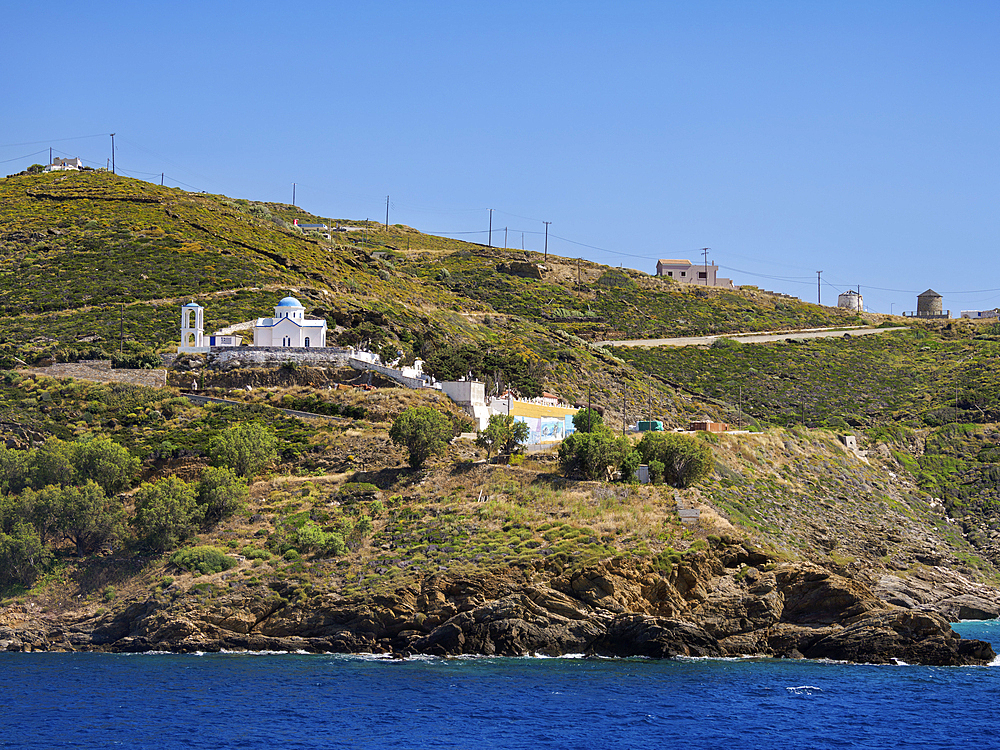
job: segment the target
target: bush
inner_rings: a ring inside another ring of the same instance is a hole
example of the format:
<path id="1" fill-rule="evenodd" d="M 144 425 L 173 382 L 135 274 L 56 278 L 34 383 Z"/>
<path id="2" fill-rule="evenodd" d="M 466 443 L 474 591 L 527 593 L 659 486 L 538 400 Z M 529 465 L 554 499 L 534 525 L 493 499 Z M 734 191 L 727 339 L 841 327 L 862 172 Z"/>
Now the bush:
<path id="1" fill-rule="evenodd" d="M 603 417 L 595 410 L 588 408 L 582 408 L 573 417 L 573 422 L 575 431 L 588 433 L 594 431 L 598 426 L 603 425 Z"/>
<path id="2" fill-rule="evenodd" d="M 29 587 L 47 567 L 51 559 L 51 553 L 43 543 L 35 529 L 27 523 L 17 522 L 8 534 L 0 532 L 0 586 L 20 585 Z"/>
<path id="3" fill-rule="evenodd" d="M 663 462 L 654 459 L 648 462 L 650 482 L 655 485 L 659 485 L 663 482 L 665 466 Z"/>
<path id="4" fill-rule="evenodd" d="M 232 470 L 222 467 L 208 467 L 203 471 L 198 486 L 198 502 L 201 507 L 205 526 L 211 526 L 245 508 L 249 495 L 249 488 L 246 481 L 241 478 Z"/>
<path id="5" fill-rule="evenodd" d="M 133 524 L 143 541 L 154 550 L 162 551 L 173 547 L 193 534 L 201 519 L 194 487 L 173 475 L 154 482 L 141 485 L 135 496 L 135 514 Z"/>
<path id="6" fill-rule="evenodd" d="M 646 432 L 637 447 L 642 458 L 648 465 L 655 460 L 663 464 L 663 480 L 672 487 L 683 488 L 690 487 L 708 476 L 714 465 L 714 461 L 711 448 L 703 442 L 688 436 L 661 432 Z"/>
<path id="7" fill-rule="evenodd" d="M 230 468 L 240 476 L 250 478 L 255 476 L 277 458 L 277 439 L 271 430 L 257 422 L 245 422 L 229 428 L 211 439 L 209 443 L 209 455 L 214 466 Z"/>
<path id="8" fill-rule="evenodd" d="M 607 426 L 600 425 L 591 433 L 574 433 L 563 440 L 558 449 L 560 464 L 567 475 L 581 475 L 587 479 L 594 480 L 611 478 L 612 469 L 620 467 L 631 447 L 627 438 L 615 435 Z"/>
<path id="9" fill-rule="evenodd" d="M 408 449 L 410 467 L 418 470 L 433 455 L 443 454 L 452 435 L 451 422 L 442 414 L 431 407 L 410 407 L 398 416 L 390 429 L 389 436 L 393 442 Z"/>
<path id="10" fill-rule="evenodd" d="M 176 552 L 170 558 L 170 562 L 178 567 L 191 572 L 196 571 L 204 575 L 226 571 L 236 566 L 238 562 L 223 551 L 213 546 L 197 546 Z"/>
<path id="11" fill-rule="evenodd" d="M 517 420 L 514 416 L 502 414 L 495 414 L 490 416 L 488 424 L 485 430 L 479 431 L 476 440 L 476 445 L 486 449 L 489 457 L 496 451 L 508 454 L 512 454 L 517 450 L 527 441 L 529 434 L 527 422 Z"/>

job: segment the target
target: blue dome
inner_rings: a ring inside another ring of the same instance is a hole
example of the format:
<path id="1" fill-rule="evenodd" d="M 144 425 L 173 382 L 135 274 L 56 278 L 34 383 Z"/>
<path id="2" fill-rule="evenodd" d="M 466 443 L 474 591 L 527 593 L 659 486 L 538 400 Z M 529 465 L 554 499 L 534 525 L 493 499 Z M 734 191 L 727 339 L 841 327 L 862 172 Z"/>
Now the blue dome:
<path id="1" fill-rule="evenodd" d="M 299 301 L 293 297 L 289 296 L 280 300 L 277 307 L 302 307 Z"/>

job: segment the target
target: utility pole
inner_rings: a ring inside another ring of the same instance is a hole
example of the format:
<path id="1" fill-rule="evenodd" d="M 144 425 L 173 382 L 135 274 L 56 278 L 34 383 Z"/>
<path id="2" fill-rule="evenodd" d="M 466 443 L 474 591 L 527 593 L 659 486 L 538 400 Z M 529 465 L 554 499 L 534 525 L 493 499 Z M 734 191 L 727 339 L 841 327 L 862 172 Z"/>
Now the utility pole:
<path id="1" fill-rule="evenodd" d="M 705 274 L 705 285 L 708 286 L 708 273 L 707 256 L 710 248 L 702 248 L 704 270 Z"/>
<path id="2" fill-rule="evenodd" d="M 166 173 L 161 172 L 161 186 L 165 185 L 164 184 L 164 174 Z"/>
<path id="3" fill-rule="evenodd" d="M 548 231 L 548 227 L 552 222 L 548 221 L 544 221 L 545 227 L 545 239 L 544 258 L 544 262 L 547 262 L 547 245 Z"/>
<path id="4" fill-rule="evenodd" d="M 492 248 L 492 214 L 495 209 L 489 209 L 489 235 L 488 246 Z"/>
<path id="5" fill-rule="evenodd" d="M 524 251 L 524 232 L 522 232 L 522 251 Z"/>
<path id="6" fill-rule="evenodd" d="M 508 229 L 509 228 L 505 227 L 505 242 L 504 247 L 505 251 L 507 249 L 507 245 Z"/>
<path id="7" fill-rule="evenodd" d="M 52 147 L 50 147 L 49 150 L 49 165 L 51 165 L 53 164 L 52 157 Z"/>
<path id="8" fill-rule="evenodd" d="M 293 182 L 293 196 L 292 205 L 295 206 L 296 204 L 296 184 L 297 183 Z"/>
<path id="9" fill-rule="evenodd" d="M 821 275 L 822 271 L 817 271 L 817 304 L 821 306 Z"/>
<path id="10" fill-rule="evenodd" d="M 581 286 L 581 265 L 582 259 L 578 257 L 578 286 Z"/>
<path id="11" fill-rule="evenodd" d="M 386 213 L 385 230 L 387 231 L 388 227 L 389 209 L 389 205 L 390 201 L 389 199 L 389 195 L 387 195 L 386 202 Z"/>
<path id="12" fill-rule="evenodd" d="M 623 438 L 626 433 L 626 427 L 627 423 L 626 412 L 627 382 L 623 381 L 623 405 L 622 420 L 623 418 L 622 432 Z"/>
<path id="13" fill-rule="evenodd" d="M 114 141 L 115 133 L 110 134 L 112 147 L 111 161 L 112 171 L 113 174 L 116 174 L 115 163 L 115 154 Z"/>

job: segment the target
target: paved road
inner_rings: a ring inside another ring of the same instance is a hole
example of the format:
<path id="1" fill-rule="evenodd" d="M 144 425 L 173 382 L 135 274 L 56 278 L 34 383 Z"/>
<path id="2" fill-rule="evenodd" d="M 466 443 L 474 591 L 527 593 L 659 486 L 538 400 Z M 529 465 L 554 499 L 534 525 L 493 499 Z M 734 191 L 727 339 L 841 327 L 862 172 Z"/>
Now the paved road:
<path id="1" fill-rule="evenodd" d="M 745 343 L 764 343 L 792 339 L 796 340 L 829 337 L 858 336 L 877 334 L 908 329 L 903 326 L 890 328 L 864 328 L 810 329 L 781 332 L 767 332 L 752 334 L 728 334 L 694 337 L 683 337 L 659 339 L 645 339 L 596 342 L 598 346 L 635 347 L 684 346 L 708 346 L 721 337 Z"/>

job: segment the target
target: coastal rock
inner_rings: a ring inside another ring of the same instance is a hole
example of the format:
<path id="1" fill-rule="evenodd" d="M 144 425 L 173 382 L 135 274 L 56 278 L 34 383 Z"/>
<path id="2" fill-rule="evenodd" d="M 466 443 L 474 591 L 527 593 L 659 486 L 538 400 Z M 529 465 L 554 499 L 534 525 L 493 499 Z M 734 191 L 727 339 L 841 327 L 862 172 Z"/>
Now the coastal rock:
<path id="1" fill-rule="evenodd" d="M 210 651 L 226 650 L 455 655 L 476 654 L 504 656 L 581 654 L 651 657 L 747 655 L 820 658 L 877 663 L 897 661 L 928 664 L 986 664 L 995 657 L 989 644 L 962 640 L 951 629 L 944 614 L 922 610 L 934 606 L 960 617 L 991 615 L 994 601 L 988 590 L 936 572 L 908 580 L 887 575 L 874 591 L 865 582 L 808 562 L 777 562 L 739 543 L 721 542 L 713 549 L 690 553 L 666 571 L 645 560 L 616 558 L 567 573 L 520 566 L 473 575 L 435 575 L 391 593 L 349 600 L 333 592 L 302 598 L 285 582 L 235 588 L 211 600 L 176 589 L 171 595 L 124 603 L 114 612 L 73 622 L 46 623 L 32 613 L 5 611 L 0 622 L 0 648 L 11 650 Z M 945 596 L 931 597 L 940 578 Z"/>

